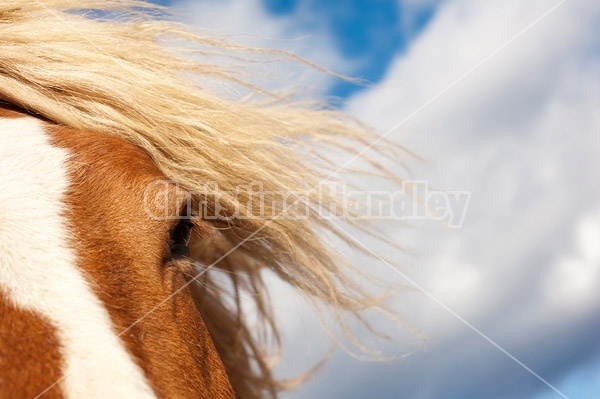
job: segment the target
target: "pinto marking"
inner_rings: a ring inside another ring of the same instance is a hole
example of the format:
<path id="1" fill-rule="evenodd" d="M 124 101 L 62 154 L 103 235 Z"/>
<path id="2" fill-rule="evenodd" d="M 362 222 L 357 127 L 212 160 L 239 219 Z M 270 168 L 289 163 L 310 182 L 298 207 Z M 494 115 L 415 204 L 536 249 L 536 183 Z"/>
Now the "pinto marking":
<path id="1" fill-rule="evenodd" d="M 145 211 L 142 198 L 150 182 L 166 178 L 145 153 L 135 146 L 117 138 L 43 122 L 29 115 L 0 108 L 0 132 L 3 142 L 0 152 L 0 271 L 0 308 L 3 326 L 12 324 L 29 333 L 40 333 L 45 339 L 16 335 L 6 328 L 0 328 L 0 354 L 11 354 L 4 362 L 12 372 L 0 374 L 0 397 L 29 398 L 45 391 L 53 382 L 60 382 L 43 397 L 88 398 L 177 398 L 232 399 L 234 395 L 227 374 L 209 333 L 186 285 L 185 262 L 168 260 L 168 237 L 174 221 L 153 220 Z M 21 347 L 39 356 L 24 356 L 8 349 Z M 28 332 L 23 320 L 33 320 L 41 326 Z M 19 374 L 12 364 L 23 364 L 22 369 L 38 371 Z M 180 212 L 179 205 L 170 204 L 172 212 Z M 178 295 L 165 302 L 177 290 Z"/>
<path id="2" fill-rule="evenodd" d="M 64 220 L 65 206 L 63 201 L 69 186 L 67 167 L 69 155 L 66 150 L 52 145 L 42 123 L 32 118 L 0 119 L 0 131 L 3 137 L 0 152 L 0 251 L 0 289 L 11 304 L 49 322 L 55 329 L 62 359 L 61 372 L 56 375 L 64 374 L 62 389 L 65 398 L 156 398 L 141 369 L 133 360 L 114 332 L 109 314 L 77 267 L 76 253 L 68 245 L 70 233 Z"/>

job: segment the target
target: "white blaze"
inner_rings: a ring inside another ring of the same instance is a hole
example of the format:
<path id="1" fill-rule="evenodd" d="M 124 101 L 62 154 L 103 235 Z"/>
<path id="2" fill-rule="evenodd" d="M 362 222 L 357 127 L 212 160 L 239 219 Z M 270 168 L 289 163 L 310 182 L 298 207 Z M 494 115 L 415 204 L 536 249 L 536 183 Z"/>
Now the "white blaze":
<path id="1" fill-rule="evenodd" d="M 63 199 L 69 184 L 67 169 L 68 151 L 51 145 L 42 124 L 34 118 L 0 119 L 0 288 L 17 307 L 30 310 L 50 321 L 56 329 L 61 347 L 64 379 L 60 382 L 65 397 L 70 399 L 121 398 L 156 398 L 143 373 L 114 332 L 108 312 L 93 292 L 76 265 L 76 254 L 68 245 L 69 232 L 65 224 Z"/>

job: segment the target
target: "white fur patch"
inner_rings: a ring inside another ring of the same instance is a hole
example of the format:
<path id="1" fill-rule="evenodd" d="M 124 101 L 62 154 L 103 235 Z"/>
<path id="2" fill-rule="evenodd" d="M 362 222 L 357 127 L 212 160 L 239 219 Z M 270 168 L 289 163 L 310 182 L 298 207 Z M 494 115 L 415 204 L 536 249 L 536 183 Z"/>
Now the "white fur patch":
<path id="1" fill-rule="evenodd" d="M 62 213 L 64 206 L 62 201 L 69 184 L 66 168 L 68 157 L 66 150 L 52 146 L 41 123 L 29 117 L 16 119 L 0 119 L 0 288 L 17 307 L 30 310 L 50 321 L 56 329 L 61 347 L 64 378 L 60 383 L 65 397 L 70 399 L 143 398 L 156 398 L 141 369 L 128 353 L 124 345 L 114 332 L 108 312 L 93 292 L 76 265 L 76 256 L 73 250 L 66 247 L 68 232 Z"/>

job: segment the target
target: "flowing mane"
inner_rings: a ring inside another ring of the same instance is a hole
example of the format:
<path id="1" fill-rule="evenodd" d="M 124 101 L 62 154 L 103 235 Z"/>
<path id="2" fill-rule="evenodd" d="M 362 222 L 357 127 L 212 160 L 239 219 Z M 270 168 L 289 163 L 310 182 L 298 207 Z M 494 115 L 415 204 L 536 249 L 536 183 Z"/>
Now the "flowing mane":
<path id="1" fill-rule="evenodd" d="M 240 64 L 280 59 L 304 63 L 297 57 L 282 52 L 245 47 L 207 35 L 200 35 L 173 21 L 166 9 L 140 1 L 8 0 L 0 2 L 0 99 L 58 124 L 113 136 L 131 142 L 146 152 L 163 173 L 193 195 L 193 200 L 224 217 L 204 220 L 206 238 L 197 241 L 191 252 L 199 273 L 194 289 L 197 303 L 239 398 L 274 397 L 291 383 L 274 378 L 270 357 L 279 347 L 279 329 L 271 310 L 264 273 L 267 269 L 301 293 L 330 307 L 342 322 L 341 315 L 349 313 L 364 321 L 361 311 L 379 305 L 381 299 L 363 289 L 359 281 L 369 275 L 338 254 L 331 244 L 335 240 L 353 244 L 336 222 L 321 216 L 322 208 L 339 215 L 352 211 L 331 192 L 316 189 L 342 166 L 337 160 L 341 152 L 351 157 L 377 139 L 376 134 L 347 115 L 320 102 L 301 101 L 294 95 L 272 92 L 245 78 Z M 382 168 L 376 160 L 361 154 L 362 161 L 383 178 L 399 183 L 395 173 Z M 215 80 L 238 88 L 239 96 L 214 93 Z M 259 316 L 256 322 L 243 312 L 242 297 L 252 300 Z M 280 193 L 304 193 L 302 200 L 281 201 Z M 260 191 L 238 191 L 259 182 Z M 354 223 L 357 228 L 370 233 L 370 226 Z M 373 147 L 380 150 L 389 144 L 381 141 Z M 261 217 L 282 214 L 286 217 Z"/>

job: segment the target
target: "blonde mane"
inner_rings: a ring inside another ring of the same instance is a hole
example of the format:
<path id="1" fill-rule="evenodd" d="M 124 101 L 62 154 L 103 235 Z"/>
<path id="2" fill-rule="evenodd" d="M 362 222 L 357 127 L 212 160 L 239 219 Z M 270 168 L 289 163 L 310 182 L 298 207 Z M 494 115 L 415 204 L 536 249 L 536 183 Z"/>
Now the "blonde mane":
<path id="1" fill-rule="evenodd" d="M 238 66 L 247 61 L 282 59 L 304 62 L 290 54 L 241 46 L 207 35 L 197 35 L 186 27 L 172 21 L 166 9 L 140 1 L 48 0 L 5 0 L 0 3 L 0 99 L 59 124 L 103 133 L 129 141 L 146 151 L 164 174 L 195 195 L 194 200 L 213 209 L 221 203 L 221 215 L 232 216 L 227 220 L 205 220 L 211 234 L 195 243 L 192 254 L 198 265 L 216 265 L 199 276 L 195 289 L 197 304 L 210 331 L 239 398 L 274 397 L 291 383 L 274 378 L 266 341 L 277 351 L 279 330 L 271 310 L 262 271 L 269 270 L 303 294 L 330 306 L 338 316 L 349 313 L 362 320 L 362 310 L 378 305 L 380 298 L 365 291 L 358 282 L 368 274 L 344 259 L 331 246 L 331 237 L 351 245 L 353 241 L 331 220 L 321 217 L 317 204 L 340 215 L 349 211 L 336 195 L 315 189 L 341 166 L 337 160 L 341 152 L 351 157 L 375 140 L 376 134 L 346 115 L 319 102 L 298 101 L 298 97 L 273 92 L 249 83 Z M 216 81 L 239 87 L 240 98 L 228 98 L 208 88 Z M 396 182 L 400 179 L 364 154 L 360 159 L 380 176 Z M 251 298 L 258 313 L 258 325 L 243 312 L 242 296 Z M 299 202 L 281 203 L 280 193 L 302 193 L 306 196 Z M 239 191 L 239 187 L 249 186 L 259 181 L 262 192 Z M 369 232 L 370 226 L 355 223 L 359 229 Z M 391 145 L 381 140 L 375 150 Z M 285 217 L 259 217 L 284 213 Z"/>

